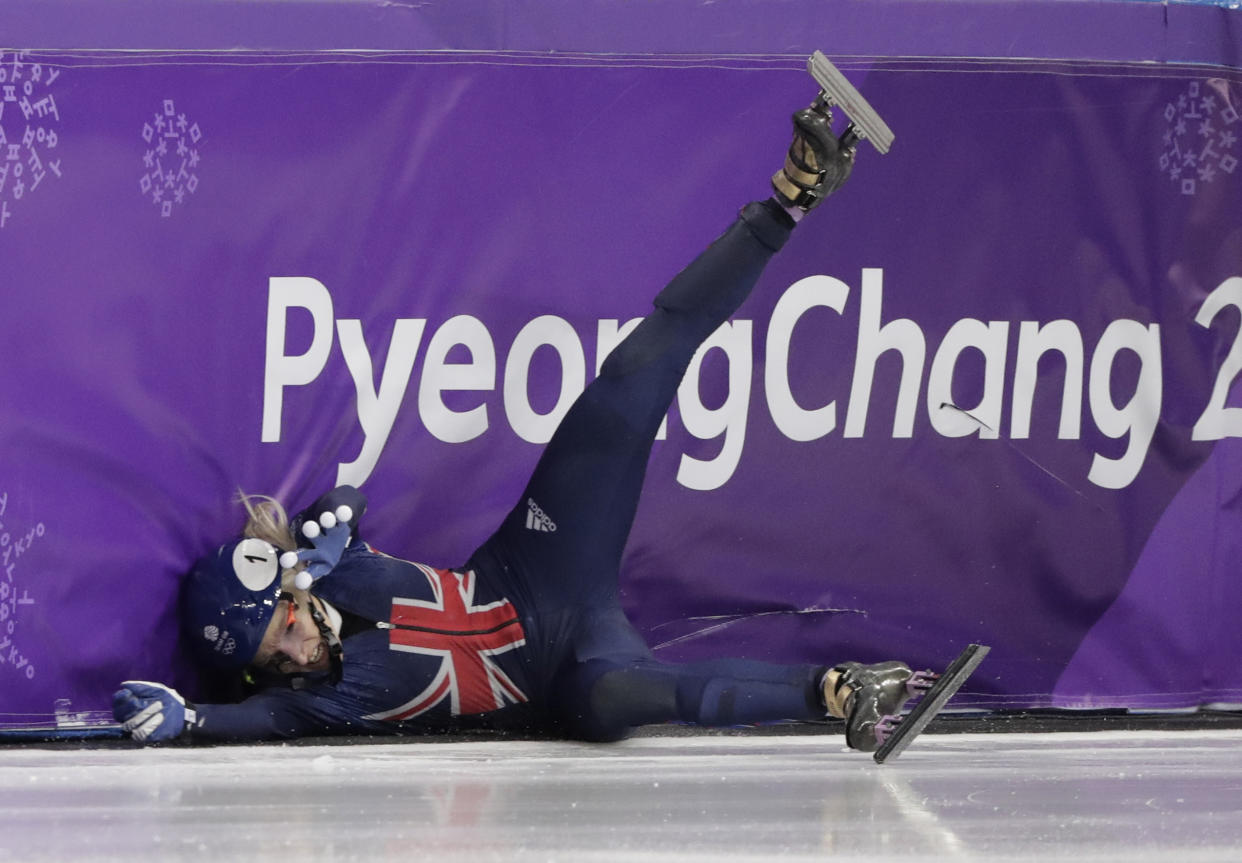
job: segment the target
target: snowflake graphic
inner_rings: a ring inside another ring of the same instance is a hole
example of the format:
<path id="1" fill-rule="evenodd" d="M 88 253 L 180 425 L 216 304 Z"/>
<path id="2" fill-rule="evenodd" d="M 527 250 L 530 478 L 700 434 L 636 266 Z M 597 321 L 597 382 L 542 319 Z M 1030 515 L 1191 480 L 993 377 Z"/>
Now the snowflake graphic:
<path id="1" fill-rule="evenodd" d="M 1160 169 L 1184 195 L 1195 195 L 1202 184 L 1217 182 L 1224 175 L 1232 175 L 1238 166 L 1238 159 L 1233 153 L 1238 141 L 1238 134 L 1234 127 L 1240 118 L 1228 84 L 1223 78 L 1189 82 L 1185 91 L 1165 106 L 1163 115 L 1167 125 L 1162 137 L 1163 149 L 1158 161 Z"/>
<path id="2" fill-rule="evenodd" d="M 62 70 L 37 62 L 26 52 L 6 52 L 0 49 L 0 230 L 5 228 L 23 199 L 35 192 L 49 175 L 56 179 L 62 176 L 62 161 L 58 156 L 60 116 L 52 86 L 61 76 Z"/>
<path id="3" fill-rule="evenodd" d="M 160 110 L 154 113 L 153 119 L 142 126 L 142 138 L 150 148 L 145 150 L 142 160 L 144 172 L 139 181 L 139 188 L 144 196 L 148 196 L 163 218 L 171 217 L 175 209 L 185 204 L 188 196 L 197 190 L 199 183 L 197 171 L 201 158 L 198 147 L 203 135 L 198 123 L 191 123 L 184 112 L 178 113 L 173 99 L 164 99 Z"/>

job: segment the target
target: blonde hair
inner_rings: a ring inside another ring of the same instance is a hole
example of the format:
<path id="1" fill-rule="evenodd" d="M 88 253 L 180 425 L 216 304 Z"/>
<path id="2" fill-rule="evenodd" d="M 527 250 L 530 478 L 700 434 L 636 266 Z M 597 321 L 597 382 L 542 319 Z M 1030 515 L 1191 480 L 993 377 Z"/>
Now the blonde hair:
<path id="1" fill-rule="evenodd" d="M 269 496 L 239 492 L 238 499 L 247 512 L 247 521 L 243 530 L 243 536 L 250 538 L 257 538 L 267 542 L 282 552 L 297 549 L 297 543 L 292 531 L 286 511 L 280 502 Z"/>
<path id="2" fill-rule="evenodd" d="M 269 543 L 282 552 L 298 549 L 298 545 L 292 530 L 286 510 L 277 499 L 265 495 L 249 494 L 239 491 L 238 500 L 247 511 L 247 520 L 242 536 L 260 539 Z M 306 593 L 295 587 L 294 580 L 297 573 L 305 568 L 305 563 L 299 562 L 295 567 L 287 569 L 282 566 L 282 591 L 300 595 Z"/>

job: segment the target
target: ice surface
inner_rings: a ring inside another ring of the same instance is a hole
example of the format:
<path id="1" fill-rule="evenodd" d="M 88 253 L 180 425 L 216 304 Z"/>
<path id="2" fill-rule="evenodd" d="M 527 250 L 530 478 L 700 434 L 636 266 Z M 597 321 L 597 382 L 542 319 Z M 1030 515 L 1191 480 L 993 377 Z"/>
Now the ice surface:
<path id="1" fill-rule="evenodd" d="M 1242 846 L 1242 730 L 1214 731 L 937 735 L 922 737 L 897 761 L 879 767 L 867 756 L 845 751 L 840 735 L 643 737 L 608 745 L 529 741 L 493 741 L 149 748 L 0 748 L 0 861 L 313 860 L 338 861 L 657 861 L 967 859 L 1178 861 L 1238 860 Z"/>

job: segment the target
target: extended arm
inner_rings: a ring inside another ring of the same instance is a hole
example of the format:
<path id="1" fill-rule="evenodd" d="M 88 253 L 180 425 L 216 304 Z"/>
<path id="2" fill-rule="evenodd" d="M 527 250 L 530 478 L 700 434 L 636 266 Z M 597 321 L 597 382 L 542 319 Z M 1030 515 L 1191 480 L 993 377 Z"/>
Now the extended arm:
<path id="1" fill-rule="evenodd" d="M 138 742 L 157 743 L 186 738 L 216 741 L 282 739 L 339 733 L 350 729 L 316 708 L 315 699 L 308 693 L 281 689 L 265 690 L 237 704 L 192 704 L 170 687 L 148 681 L 126 681 L 113 697 L 113 712 L 122 729 Z"/>

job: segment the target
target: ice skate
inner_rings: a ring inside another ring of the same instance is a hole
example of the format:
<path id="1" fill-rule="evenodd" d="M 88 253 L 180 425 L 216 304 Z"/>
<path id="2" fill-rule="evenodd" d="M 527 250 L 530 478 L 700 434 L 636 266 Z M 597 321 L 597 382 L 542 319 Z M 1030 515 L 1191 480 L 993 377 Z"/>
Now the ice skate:
<path id="1" fill-rule="evenodd" d="M 938 714 L 948 701 L 966 681 L 990 651 L 990 647 L 979 644 L 972 644 L 965 648 L 941 675 L 930 675 L 935 682 L 906 716 L 886 715 L 874 726 L 874 733 L 881 746 L 874 751 L 874 759 L 878 764 L 898 756 Z"/>
<path id="2" fill-rule="evenodd" d="M 810 107 L 793 114 L 794 137 L 787 153 L 784 165 L 772 178 L 772 186 L 779 201 L 785 206 L 796 207 L 808 212 L 843 185 L 852 171 L 855 153 L 852 145 L 842 143 L 831 130 L 832 116 L 828 101 L 822 92 Z"/>
<path id="3" fill-rule="evenodd" d="M 931 671 L 913 672 L 905 663 L 893 662 L 865 665 L 855 662 L 848 662 L 833 667 L 825 676 L 823 684 L 825 705 L 830 716 L 846 720 L 846 742 L 850 748 L 872 753 L 884 742 L 884 718 L 897 716 L 908 701 L 931 687 L 936 677 Z"/>
<path id="4" fill-rule="evenodd" d="M 869 140 L 879 154 L 888 153 L 894 139 L 894 133 L 870 104 L 832 63 L 818 50 L 808 59 L 807 70 L 821 87 L 820 99 L 831 105 L 839 106 L 848 116 L 850 123 L 841 136 L 842 147 L 852 147 L 856 140 Z"/>
<path id="5" fill-rule="evenodd" d="M 972 643 L 960 654 L 942 675 L 928 670 L 914 672 L 902 662 L 890 662 L 868 665 L 851 662 L 835 666 L 825 676 L 823 684 L 825 705 L 830 716 L 846 720 L 846 740 L 851 748 L 874 753 L 877 764 L 898 756 L 929 723 L 984 659 L 990 650 L 987 646 Z M 907 715 L 900 715 L 908 700 L 919 696 L 919 700 Z"/>
<path id="6" fill-rule="evenodd" d="M 821 87 L 820 93 L 810 107 L 793 114 L 794 136 L 783 167 L 771 180 L 778 200 L 787 207 L 796 207 L 809 212 L 847 181 L 852 169 L 858 140 L 869 139 L 879 153 L 886 153 L 893 142 L 893 133 L 866 100 L 821 52 L 817 51 L 808 59 L 808 71 Z M 839 137 L 832 132 L 832 108 L 839 105 L 851 120 Z"/>

